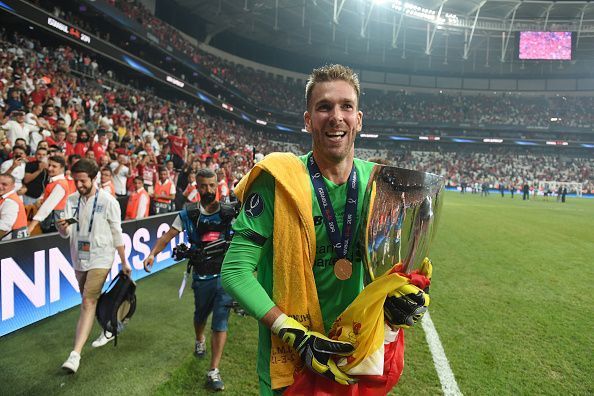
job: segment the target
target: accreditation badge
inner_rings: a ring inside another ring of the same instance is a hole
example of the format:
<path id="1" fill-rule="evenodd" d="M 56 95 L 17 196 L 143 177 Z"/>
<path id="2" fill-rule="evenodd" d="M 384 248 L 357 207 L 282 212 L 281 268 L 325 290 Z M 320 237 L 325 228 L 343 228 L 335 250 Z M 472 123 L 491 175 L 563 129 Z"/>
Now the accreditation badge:
<path id="1" fill-rule="evenodd" d="M 78 242 L 78 256 L 79 260 L 90 260 L 90 241 L 80 240 Z"/>

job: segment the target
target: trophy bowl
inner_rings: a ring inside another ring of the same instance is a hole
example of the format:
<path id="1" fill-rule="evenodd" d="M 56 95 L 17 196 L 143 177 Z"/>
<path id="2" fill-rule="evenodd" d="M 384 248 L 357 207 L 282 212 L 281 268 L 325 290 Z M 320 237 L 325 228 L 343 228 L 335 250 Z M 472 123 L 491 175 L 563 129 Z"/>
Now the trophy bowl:
<path id="1" fill-rule="evenodd" d="M 362 234 L 359 239 L 363 245 L 361 250 L 365 269 L 364 283 L 366 285 L 392 269 L 396 264 L 401 263 L 403 272 L 408 273 L 419 268 L 423 260 L 428 254 L 429 247 L 436 230 L 442 203 L 443 178 L 434 174 L 383 165 L 376 165 L 373 169 L 366 189 L 364 207 L 368 208 L 367 216 L 363 219 L 360 230 Z"/>

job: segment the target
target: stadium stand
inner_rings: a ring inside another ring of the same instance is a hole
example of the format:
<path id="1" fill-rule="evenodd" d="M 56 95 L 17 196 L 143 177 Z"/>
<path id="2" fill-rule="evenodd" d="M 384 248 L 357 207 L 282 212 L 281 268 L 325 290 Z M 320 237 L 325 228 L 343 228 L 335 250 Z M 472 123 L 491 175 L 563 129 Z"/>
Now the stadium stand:
<path id="1" fill-rule="evenodd" d="M 233 186 L 252 165 L 257 152 L 288 151 L 302 153 L 308 150 L 303 138 L 256 129 L 184 100 L 176 99 L 157 87 L 145 86 L 143 90 L 132 88 L 98 56 L 64 45 L 49 45 L 15 32 L 3 30 L 1 34 L 0 82 L 3 135 L 0 163 L 11 161 L 11 149 L 18 143 L 13 130 L 18 129 L 15 112 L 26 112 L 25 122 L 34 131 L 23 136 L 30 163 L 35 163 L 35 151 L 41 142 L 72 161 L 77 155 L 94 158 L 103 167 L 118 168 L 121 155 L 130 158 L 123 163 L 130 170 L 123 176 L 129 193 L 134 176 L 141 175 L 150 191 L 155 182 L 158 166 L 167 166 L 172 179 L 177 181 L 176 190 L 179 198 L 187 186 L 187 172 L 203 167 L 224 168 L 228 185 Z M 546 154 L 535 149 L 521 153 L 499 148 L 478 151 L 445 149 L 441 146 L 400 145 L 398 150 L 386 150 L 382 143 L 364 140 L 357 154 L 363 158 L 382 158 L 397 166 L 433 172 L 444 176 L 450 186 L 487 182 L 494 189 L 501 183 L 507 186 L 550 181 L 580 184 L 582 193 L 591 193 L 594 188 L 593 173 L 594 160 L 557 154 Z M 389 93 L 367 90 L 362 97 L 362 108 L 367 119 L 413 121 L 423 124 L 439 122 L 510 125 L 524 127 L 548 125 L 553 114 L 564 126 L 589 127 L 593 121 L 590 112 L 594 97 L 541 97 L 527 98 L 516 95 L 451 95 L 416 93 Z M 144 12 L 138 3 L 115 2 L 130 16 L 195 59 L 257 102 L 270 103 L 279 108 L 302 108 L 302 87 L 226 61 L 204 53 L 184 40 L 174 29 Z M 188 155 L 178 167 L 172 169 L 172 137 L 179 128 L 186 140 Z M 448 135 L 448 130 L 424 129 L 434 135 Z M 80 18 L 81 24 L 92 31 L 92 26 Z M 60 16 L 64 12 L 54 6 L 53 13 Z M 522 137 L 521 129 L 509 133 Z M 178 209 L 184 200 L 178 199 Z"/>
<path id="2" fill-rule="evenodd" d="M 520 95 L 511 93 L 496 95 L 475 95 L 399 92 L 383 92 L 372 89 L 364 89 L 365 98 L 362 102 L 362 108 L 368 120 L 392 120 L 433 123 L 502 125 L 524 127 L 547 127 L 551 126 L 585 128 L 591 128 L 594 118 L 590 110 L 594 105 L 594 98 L 587 96 L 565 96 L 561 95 L 545 96 Z M 253 101 L 262 106 L 277 109 L 300 109 L 303 104 L 303 89 L 302 84 L 280 78 L 271 79 L 265 72 L 233 63 L 203 51 L 183 37 L 179 31 L 151 14 L 144 5 L 136 1 L 114 1 L 112 5 L 124 12 L 127 16 L 155 34 L 163 45 L 172 47 L 187 55 L 197 64 L 202 66 Z M 100 26 L 92 26 L 92 22 L 75 13 L 63 11 L 56 5 L 40 1 L 39 5 L 48 7 L 57 15 L 79 22 L 90 31 L 101 31 Z M 119 46 L 124 43 L 116 42 Z"/>

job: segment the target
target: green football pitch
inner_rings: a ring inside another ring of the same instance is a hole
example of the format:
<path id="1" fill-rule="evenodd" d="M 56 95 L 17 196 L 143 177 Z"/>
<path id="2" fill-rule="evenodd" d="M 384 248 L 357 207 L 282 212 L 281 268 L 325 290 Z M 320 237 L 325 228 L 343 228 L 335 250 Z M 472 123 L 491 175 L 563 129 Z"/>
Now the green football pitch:
<path id="1" fill-rule="evenodd" d="M 492 194 L 488 197 L 447 193 L 441 219 L 431 255 L 434 265 L 430 312 L 458 387 L 465 395 L 594 395 L 594 298 L 591 293 L 594 280 L 594 200 L 571 199 L 563 205 L 554 201 L 512 199 Z M 204 382 L 208 361 L 193 357 L 192 292 L 188 288 L 180 301 L 177 292 L 185 266 L 178 265 L 139 282 L 137 312 L 115 348 L 111 344 L 99 349 L 85 348 L 79 371 L 76 375 L 63 375 L 60 366 L 70 351 L 78 309 L 72 309 L 0 339 L 0 395 L 171 395 L 206 394 Z M 228 342 L 220 368 L 228 395 L 257 395 L 255 364 L 257 336 L 255 319 L 231 315 Z M 405 370 L 393 395 L 442 395 L 441 384 L 421 326 L 406 331 Z M 92 337 L 100 332 L 95 326 Z"/>

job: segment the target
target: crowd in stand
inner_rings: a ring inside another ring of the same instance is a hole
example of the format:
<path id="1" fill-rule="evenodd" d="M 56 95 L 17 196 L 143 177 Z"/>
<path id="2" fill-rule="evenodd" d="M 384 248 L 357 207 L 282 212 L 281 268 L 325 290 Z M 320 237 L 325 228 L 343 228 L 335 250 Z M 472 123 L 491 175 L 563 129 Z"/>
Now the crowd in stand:
<path id="1" fill-rule="evenodd" d="M 538 128 L 553 126 L 590 128 L 594 123 L 594 116 L 591 111 L 594 106 L 594 97 L 553 96 L 549 97 L 512 94 L 484 95 L 441 94 L 401 92 L 382 92 L 371 89 L 364 89 L 362 107 L 367 120 L 388 121 L 397 120 L 406 122 L 472 124 L 516 126 Z M 299 113 L 304 101 L 302 84 L 289 79 L 271 78 L 265 73 L 242 65 L 233 63 L 203 51 L 184 37 L 179 31 L 153 15 L 144 5 L 137 1 L 116 0 L 109 2 L 156 36 L 163 46 L 170 46 L 184 53 L 196 63 L 240 92 L 249 100 L 264 108 L 285 110 L 294 113 Z M 96 31 L 88 23 L 73 15 L 67 15 L 70 20 L 75 19 L 91 31 Z M 52 11 L 57 15 L 66 15 L 56 6 Z"/>
<path id="2" fill-rule="evenodd" d="M 485 183 L 492 188 L 499 188 L 500 183 L 508 187 L 513 186 L 517 188 L 526 184 L 533 185 L 539 182 L 546 182 L 581 183 L 583 192 L 594 191 L 594 159 L 578 158 L 564 159 L 559 157 L 549 156 L 502 154 L 439 152 L 431 152 L 413 151 L 397 157 L 393 157 L 393 163 L 406 168 L 439 174 L 445 178 L 447 184 L 454 186 L 459 186 L 463 183 L 470 185 L 476 183 Z"/>
<path id="3" fill-rule="evenodd" d="M 393 120 L 412 122 L 501 125 L 529 127 L 546 127 L 550 126 L 571 127 L 591 127 L 594 123 L 594 116 L 591 111 L 594 105 L 594 97 L 584 97 L 556 96 L 550 97 L 510 94 L 488 95 L 428 94 L 405 92 L 384 92 L 368 89 L 364 91 L 362 107 L 367 119 L 388 121 Z M 164 46 L 168 45 L 184 53 L 213 74 L 241 92 L 250 100 L 265 108 L 281 109 L 296 112 L 302 108 L 304 100 L 302 84 L 281 78 L 271 79 L 263 72 L 241 65 L 232 63 L 201 50 L 184 37 L 179 31 L 153 15 L 144 5 L 137 1 L 114 0 L 110 3 L 154 34 Z"/>
<path id="4" fill-rule="evenodd" d="M 224 201 L 231 198 L 233 186 L 261 155 L 269 152 L 290 150 L 299 154 L 309 150 L 296 144 L 280 143 L 264 139 L 262 134 L 234 121 L 210 115 L 200 106 L 193 106 L 181 100 L 173 102 L 158 98 L 149 91 L 138 91 L 105 78 L 96 60 L 67 46 L 48 48 L 14 33 L 9 37 L 1 31 L 0 54 L 0 106 L 2 114 L 0 138 L 0 207 L 13 198 L 9 206 L 22 205 L 26 213 L 25 224 L 20 213 L 18 221 L 11 219 L 19 227 L 4 237 L 19 236 L 53 230 L 52 221 L 59 217 L 66 196 L 75 190 L 69 169 L 80 158 L 92 158 L 101 166 L 101 178 L 96 182 L 117 197 L 121 205 L 123 217 L 131 219 L 178 209 L 186 203 L 199 200 L 194 183 L 193 171 L 206 167 L 216 171 L 220 181 L 219 198 Z M 388 159 L 398 166 L 434 172 L 443 175 L 452 186 L 465 182 L 486 181 L 494 186 L 500 182 L 515 184 L 538 180 L 577 181 L 592 190 L 593 161 L 584 159 L 563 160 L 551 157 L 422 152 L 412 152 L 396 158 L 385 150 L 360 152 L 364 156 Z M 81 73 L 71 72 L 74 65 Z M 0 213 L 0 223 L 7 219 Z"/>
<path id="5" fill-rule="evenodd" d="M 87 74 L 77 78 L 70 68 L 88 56 L 65 46 L 49 49 L 32 40 L 14 34 L 7 38 L 3 31 L 0 47 L 0 84 L 2 117 L 0 135 L 0 173 L 8 175 L 0 182 L 1 207 L 11 193 L 22 203 L 28 219 L 25 233 L 21 222 L 15 236 L 54 230 L 53 223 L 62 213 L 66 196 L 74 191 L 74 184 L 69 169 L 79 158 L 91 158 L 101 166 L 101 178 L 96 181 L 117 197 L 125 218 L 141 218 L 151 213 L 162 213 L 178 209 L 185 203 L 199 200 L 193 175 L 197 169 L 207 167 L 217 172 L 220 181 L 219 198 L 223 201 L 230 198 L 230 188 L 253 164 L 253 160 L 261 155 L 252 144 L 262 140 L 258 134 L 232 121 L 208 115 L 202 107 L 193 107 L 184 101 L 171 102 L 160 99 L 149 92 L 140 92 L 120 85 L 109 87 L 103 79 L 99 85 L 90 75 L 102 76 L 97 69 L 86 69 Z M 272 142 L 259 144 L 258 150 L 269 151 L 276 150 Z"/>
<path id="6" fill-rule="evenodd" d="M 590 110 L 594 104 L 594 97 L 575 97 L 555 96 L 551 97 L 537 96 L 523 96 L 516 94 L 485 95 L 413 94 L 402 92 L 383 93 L 368 91 L 365 96 L 363 110 L 369 119 L 378 120 L 387 120 L 410 121 L 422 123 L 445 123 L 482 125 L 503 125 L 529 127 L 547 127 L 551 126 L 574 127 L 591 127 L 594 123 L 594 116 Z"/>

